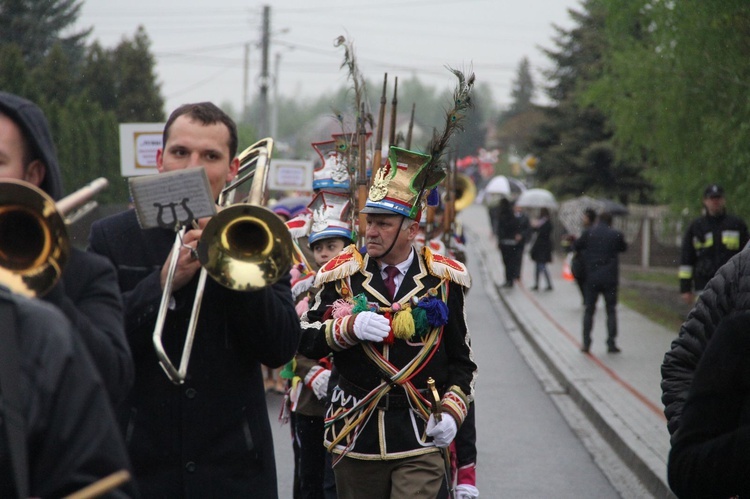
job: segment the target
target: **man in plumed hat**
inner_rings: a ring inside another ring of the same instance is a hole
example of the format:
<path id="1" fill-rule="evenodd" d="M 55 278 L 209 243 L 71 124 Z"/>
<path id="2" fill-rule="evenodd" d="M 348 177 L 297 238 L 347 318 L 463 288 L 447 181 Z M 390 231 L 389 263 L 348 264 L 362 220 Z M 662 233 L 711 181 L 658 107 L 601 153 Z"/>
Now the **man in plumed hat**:
<path id="1" fill-rule="evenodd" d="M 434 167 L 433 157 L 391 146 L 386 164 L 376 174 L 364 209 L 366 254 L 362 257 L 353 244 L 321 268 L 316 275 L 316 285 L 322 286 L 302 319 L 303 336 L 300 343 L 300 352 L 313 359 L 332 353 L 338 377 L 326 415 L 325 445 L 334 455 L 334 468 L 339 498 L 437 497 L 446 473 L 444 453 L 465 418 L 472 397 L 476 370 L 465 320 L 464 296 L 471 279 L 463 264 L 431 252 L 428 247 L 418 251 L 412 246 L 419 230 L 419 217 L 426 193 L 443 179 L 445 173 Z M 432 403 L 427 383 L 434 380 L 439 400 Z"/>

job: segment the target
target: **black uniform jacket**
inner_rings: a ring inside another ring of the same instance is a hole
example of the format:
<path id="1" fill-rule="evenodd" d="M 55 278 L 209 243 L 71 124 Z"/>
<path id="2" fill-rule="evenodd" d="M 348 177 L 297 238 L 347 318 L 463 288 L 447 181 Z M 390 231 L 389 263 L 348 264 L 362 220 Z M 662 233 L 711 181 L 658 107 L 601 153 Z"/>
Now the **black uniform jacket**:
<path id="1" fill-rule="evenodd" d="M 302 321 L 303 332 L 299 351 L 308 357 L 319 358 L 333 351 L 335 365 L 339 375 L 338 386 L 333 389 L 329 417 L 341 409 L 350 407 L 383 381 L 383 373 L 367 356 L 359 343 L 347 349 L 334 351 L 326 340 L 326 327 L 332 321 L 323 319 L 327 307 L 340 297 L 339 292 L 341 281 L 333 281 L 325 284 Z M 437 451 L 429 437 L 424 436 L 425 421 L 405 403 L 405 390 L 397 385 L 389 392 L 365 424 L 349 453 L 349 457 L 363 459 L 395 459 Z M 443 327 L 441 343 L 435 354 L 411 381 L 417 389 L 426 390 L 428 377 L 432 377 L 441 393 L 456 386 L 471 400 L 476 370 L 465 319 L 464 286 L 449 281 L 447 302 L 449 309 L 448 323 Z M 365 256 L 361 269 L 347 278 L 353 296 L 364 293 L 369 301 L 383 308 L 391 305 L 376 261 Z M 415 257 L 398 290 L 394 301 L 405 303 L 413 296 L 420 297 L 439 284 L 440 279 L 429 272 L 422 252 Z M 400 369 L 413 359 L 424 345 L 420 342 L 396 339 L 393 345 L 375 344 L 378 351 L 392 364 Z M 333 436 L 339 434 L 343 421 L 326 432 L 326 444 L 330 443 Z M 463 416 L 456 423 L 462 424 Z M 334 452 L 340 452 L 342 448 L 338 447 Z"/>
<path id="2" fill-rule="evenodd" d="M 705 215 L 694 220 L 684 235 L 681 248 L 681 255 L 679 273 L 681 293 L 703 290 L 706 285 L 720 267 L 744 248 L 749 239 L 748 228 L 743 220 L 733 215 L 723 213 L 716 216 Z"/>
<path id="3" fill-rule="evenodd" d="M 109 258 L 116 266 L 126 311 L 126 331 L 136 367 L 135 385 L 121 412 L 121 421 L 141 492 L 146 497 L 276 497 L 276 478 L 273 448 L 261 372 L 261 363 L 275 368 L 293 358 L 299 338 L 299 321 L 292 302 L 288 275 L 273 285 L 258 291 L 242 292 L 228 290 L 209 278 L 206 285 L 186 381 L 178 387 L 169 381 L 157 360 L 152 341 L 152 335 L 161 298 L 160 271 L 174 242 L 175 234 L 169 230 L 140 228 L 133 210 L 94 223 L 90 237 L 90 249 Z M 174 302 L 167 316 L 162 340 L 166 351 L 175 366 L 179 364 L 198 279 L 198 273 L 187 286 L 173 293 Z"/>

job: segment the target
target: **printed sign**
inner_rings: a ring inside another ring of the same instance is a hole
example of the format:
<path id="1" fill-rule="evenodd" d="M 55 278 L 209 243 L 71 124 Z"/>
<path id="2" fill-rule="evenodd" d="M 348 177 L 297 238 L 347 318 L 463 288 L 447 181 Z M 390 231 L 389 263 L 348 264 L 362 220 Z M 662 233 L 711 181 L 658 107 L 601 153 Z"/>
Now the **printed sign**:
<path id="1" fill-rule="evenodd" d="M 162 136 L 164 123 L 124 123 L 119 125 L 120 142 L 121 174 L 126 177 L 133 176 L 148 175 L 157 173 L 156 156 L 157 150 L 162 147 Z"/>

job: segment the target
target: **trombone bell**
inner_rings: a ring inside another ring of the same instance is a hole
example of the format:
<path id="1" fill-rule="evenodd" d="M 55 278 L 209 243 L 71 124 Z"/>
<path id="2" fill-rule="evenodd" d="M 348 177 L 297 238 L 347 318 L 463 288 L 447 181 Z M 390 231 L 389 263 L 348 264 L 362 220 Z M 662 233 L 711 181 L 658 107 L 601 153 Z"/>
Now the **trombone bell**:
<path id="1" fill-rule="evenodd" d="M 220 284 L 230 289 L 244 291 L 258 290 L 274 283 L 289 271 L 292 265 L 292 245 L 291 236 L 285 224 L 270 210 L 262 206 L 243 204 L 236 204 L 222 210 L 210 220 L 204 229 L 198 249 L 199 260 L 210 276 Z"/>

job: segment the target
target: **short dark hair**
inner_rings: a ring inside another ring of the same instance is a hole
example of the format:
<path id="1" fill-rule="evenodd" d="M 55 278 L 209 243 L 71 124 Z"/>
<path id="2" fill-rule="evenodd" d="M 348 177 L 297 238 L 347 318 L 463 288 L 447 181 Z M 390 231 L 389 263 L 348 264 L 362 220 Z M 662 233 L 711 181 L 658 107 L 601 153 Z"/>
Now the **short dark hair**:
<path id="1" fill-rule="evenodd" d="M 590 223 L 593 223 L 596 219 L 597 217 L 595 209 L 589 207 L 589 208 L 584 209 L 583 215 L 587 217 Z"/>
<path id="2" fill-rule="evenodd" d="M 613 218 L 612 214 L 609 212 L 602 212 L 599 216 L 599 221 L 604 224 L 608 226 L 611 226 Z"/>
<path id="3" fill-rule="evenodd" d="M 221 123 L 227 127 L 229 132 L 229 140 L 230 160 L 236 156 L 238 148 L 238 136 L 237 127 L 233 119 L 213 103 L 209 102 L 201 102 L 199 103 L 185 104 L 175 109 L 169 117 L 165 125 L 163 133 L 163 146 L 166 146 L 169 135 L 170 128 L 176 119 L 183 115 L 189 116 L 191 120 L 196 120 L 205 125 L 211 125 Z"/>

